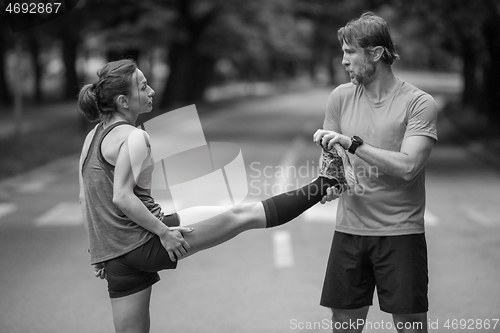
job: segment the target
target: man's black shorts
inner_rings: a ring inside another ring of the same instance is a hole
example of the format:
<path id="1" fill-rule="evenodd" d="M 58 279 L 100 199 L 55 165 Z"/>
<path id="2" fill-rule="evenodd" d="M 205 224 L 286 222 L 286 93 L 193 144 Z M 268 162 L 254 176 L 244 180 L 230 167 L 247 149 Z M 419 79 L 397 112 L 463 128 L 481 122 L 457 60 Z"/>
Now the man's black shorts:
<path id="1" fill-rule="evenodd" d="M 374 289 L 376 285 L 381 310 L 388 313 L 399 314 L 422 313 L 428 311 L 428 279 L 427 248 L 425 234 L 416 234 L 396 236 L 361 236 L 335 232 L 330 253 L 320 304 L 327 307 L 338 309 L 358 309 L 372 304 Z"/>
<path id="2" fill-rule="evenodd" d="M 106 271 L 110 298 L 117 298 L 130 295 L 146 289 L 160 280 L 159 271 L 166 269 L 175 269 L 177 265 L 177 261 L 173 262 L 166 251 L 157 235 L 155 235 L 149 241 L 128 253 L 119 257 L 104 262 Z M 177 214 L 164 216 L 163 222 L 168 226 L 179 226 L 179 219 Z"/>

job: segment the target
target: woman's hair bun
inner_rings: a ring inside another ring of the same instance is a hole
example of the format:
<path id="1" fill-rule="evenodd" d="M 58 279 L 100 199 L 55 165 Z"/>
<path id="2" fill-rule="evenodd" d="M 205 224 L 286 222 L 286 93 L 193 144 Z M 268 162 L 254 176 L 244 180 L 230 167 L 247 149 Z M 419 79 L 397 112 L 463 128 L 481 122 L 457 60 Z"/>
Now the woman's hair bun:
<path id="1" fill-rule="evenodd" d="M 90 121 L 95 122 L 100 121 L 101 117 L 101 113 L 99 112 L 96 93 L 95 92 L 95 84 L 88 84 L 83 86 L 79 93 L 78 102 L 78 107 L 80 112 Z"/>
<path id="2" fill-rule="evenodd" d="M 131 78 L 137 69 L 137 65 L 132 59 L 125 59 L 117 61 L 111 62 L 105 65 L 97 74 L 99 78 L 99 82 L 92 84 L 88 84 L 82 87 L 79 94 L 78 105 L 80 112 L 89 120 L 95 122 L 109 117 L 118 110 L 115 102 L 116 96 L 130 94 Z"/>

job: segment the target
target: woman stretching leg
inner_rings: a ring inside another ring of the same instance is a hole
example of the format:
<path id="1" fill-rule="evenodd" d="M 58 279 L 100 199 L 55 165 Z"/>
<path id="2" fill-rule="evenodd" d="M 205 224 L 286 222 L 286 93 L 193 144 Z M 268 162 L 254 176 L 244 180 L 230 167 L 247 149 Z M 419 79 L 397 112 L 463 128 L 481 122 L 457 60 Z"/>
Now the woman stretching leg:
<path id="1" fill-rule="evenodd" d="M 320 177 L 302 188 L 275 196 L 261 202 L 238 205 L 216 216 L 187 227 L 179 227 L 178 214 L 165 215 L 151 196 L 150 185 L 154 162 L 150 153 L 148 134 L 134 127 L 138 114 L 151 111 L 154 92 L 148 85 L 144 76 L 131 59 L 108 63 L 98 74 L 98 82 L 84 86 L 79 94 L 79 109 L 88 119 L 100 122 L 86 137 L 80 160 L 79 174 L 82 211 L 89 235 L 89 250 L 92 264 L 98 277 L 107 279 L 116 332 L 149 332 L 149 307 L 152 285 L 160 279 L 157 271 L 176 268 L 177 260 L 222 243 L 247 230 L 274 227 L 290 221 L 321 200 L 329 187 L 346 185 L 341 157 L 334 151 L 323 151 L 323 163 Z"/>
<path id="2" fill-rule="evenodd" d="M 192 232 L 183 234 L 190 247 L 185 257 L 224 242 L 247 230 L 276 227 L 292 220 L 314 205 L 321 201 L 322 197 L 326 194 L 327 189 L 338 184 L 337 180 L 324 177 L 318 177 L 312 182 L 299 189 L 290 191 L 270 198 L 261 202 L 256 203 L 240 204 L 212 218 L 187 226 L 193 228 Z"/>

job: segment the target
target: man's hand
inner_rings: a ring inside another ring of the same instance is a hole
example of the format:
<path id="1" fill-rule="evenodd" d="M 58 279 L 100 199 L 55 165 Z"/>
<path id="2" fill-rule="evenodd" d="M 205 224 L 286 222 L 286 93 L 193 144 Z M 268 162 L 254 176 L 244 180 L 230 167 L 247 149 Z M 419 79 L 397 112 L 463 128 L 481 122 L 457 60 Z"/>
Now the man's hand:
<path id="1" fill-rule="evenodd" d="M 103 263 L 93 264 L 94 268 L 94 271 L 95 277 L 102 279 L 107 279 L 107 274 Z"/>
<path id="2" fill-rule="evenodd" d="M 337 187 L 330 187 L 328 188 L 327 189 L 327 194 L 324 196 L 322 198 L 320 202 L 322 203 L 320 204 L 324 204 L 327 202 L 332 201 L 340 197 L 341 193 L 341 190 Z"/>
<path id="3" fill-rule="evenodd" d="M 349 137 L 333 131 L 330 131 L 319 129 L 313 134 L 313 141 L 317 144 L 324 148 L 331 149 L 335 143 L 339 143 L 343 148 L 347 150 L 351 144 L 351 140 Z"/>
<path id="4" fill-rule="evenodd" d="M 186 255 L 188 250 L 191 247 L 183 237 L 183 233 L 188 233 L 193 231 L 193 228 L 179 227 L 169 227 L 159 236 L 161 242 L 163 246 L 167 251 L 171 260 L 174 262 Z"/>

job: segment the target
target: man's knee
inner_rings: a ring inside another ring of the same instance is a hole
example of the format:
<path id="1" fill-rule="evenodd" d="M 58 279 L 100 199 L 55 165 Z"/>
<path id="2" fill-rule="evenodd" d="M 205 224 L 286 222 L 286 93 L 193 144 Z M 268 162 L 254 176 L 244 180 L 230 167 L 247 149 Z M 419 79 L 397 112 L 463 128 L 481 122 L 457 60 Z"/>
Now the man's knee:
<path id="1" fill-rule="evenodd" d="M 428 332 L 427 327 L 427 313 L 403 314 L 393 314 L 394 323 L 398 332 Z"/>
<path id="2" fill-rule="evenodd" d="M 368 312 L 369 307 L 367 306 L 362 308 L 356 309 L 332 309 L 332 318 L 333 332 L 346 332 L 353 333 L 362 332 L 366 319 Z"/>

